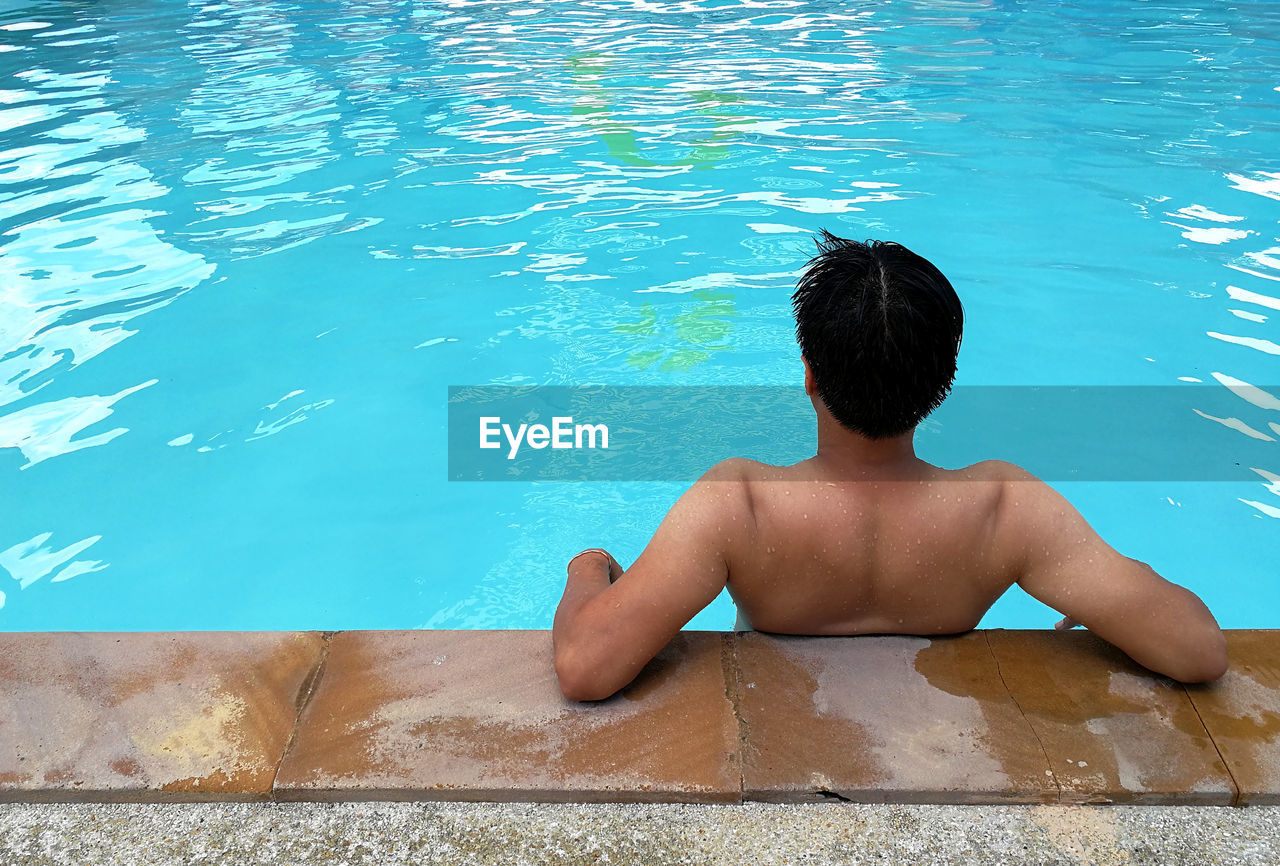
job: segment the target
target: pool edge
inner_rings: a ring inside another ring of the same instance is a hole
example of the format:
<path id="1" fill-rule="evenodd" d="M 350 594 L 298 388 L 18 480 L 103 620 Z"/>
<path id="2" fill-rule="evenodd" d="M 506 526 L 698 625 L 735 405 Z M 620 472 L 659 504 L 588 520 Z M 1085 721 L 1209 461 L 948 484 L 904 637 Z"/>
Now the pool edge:
<path id="1" fill-rule="evenodd" d="M 1228 630 L 1233 669 L 1212 686 L 1184 686 L 1140 668 L 1088 633 L 996 629 L 949 637 L 794 638 L 684 631 L 629 688 L 608 701 L 574 705 L 558 695 L 550 662 L 549 631 L 359 631 L 337 632 L 7 633 L 0 636 L 0 802 L 142 802 L 407 800 L 513 802 L 833 802 L 924 804 L 1115 803 L 1174 805 L 1265 805 L 1280 799 L 1280 630 Z"/>

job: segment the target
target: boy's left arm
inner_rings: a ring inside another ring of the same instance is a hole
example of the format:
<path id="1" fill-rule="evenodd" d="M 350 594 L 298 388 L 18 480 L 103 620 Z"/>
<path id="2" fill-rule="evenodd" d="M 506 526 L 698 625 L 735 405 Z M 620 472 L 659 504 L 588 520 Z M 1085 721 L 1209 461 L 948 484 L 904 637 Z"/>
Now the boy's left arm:
<path id="1" fill-rule="evenodd" d="M 754 527 L 742 461 L 730 460 L 716 465 L 675 503 L 640 557 L 624 572 L 605 551 L 587 551 L 570 561 L 565 591 L 556 613 L 553 628 L 556 673 L 564 696 L 574 701 L 605 699 L 629 683 L 698 611 L 715 599 L 728 580 L 728 562 L 732 551 L 742 549 Z"/>

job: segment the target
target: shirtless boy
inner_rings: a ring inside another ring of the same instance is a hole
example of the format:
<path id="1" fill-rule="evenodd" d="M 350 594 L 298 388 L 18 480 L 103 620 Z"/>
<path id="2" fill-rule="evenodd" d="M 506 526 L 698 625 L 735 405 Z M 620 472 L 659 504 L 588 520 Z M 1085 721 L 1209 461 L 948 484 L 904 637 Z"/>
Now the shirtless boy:
<path id="1" fill-rule="evenodd" d="M 793 298 L 807 391 L 817 412 L 817 455 L 785 468 L 734 458 L 715 465 L 676 502 L 637 561 L 625 571 L 605 550 L 587 550 L 569 560 L 567 584 L 554 621 L 555 666 L 562 693 L 571 700 L 602 700 L 629 683 L 689 620 L 727 587 L 745 624 L 760 631 L 794 635 L 952 634 L 973 629 L 993 603 L 1014 584 L 1066 616 L 1056 627 L 1083 625 L 1149 669 L 1188 683 L 1220 678 L 1228 666 L 1225 637 L 1199 597 L 1110 548 L 1063 497 L 1022 469 L 996 460 L 947 471 L 915 457 L 913 430 L 950 393 L 962 331 L 963 308 L 948 280 L 929 262 L 896 243 L 844 241 L 824 231 Z"/>

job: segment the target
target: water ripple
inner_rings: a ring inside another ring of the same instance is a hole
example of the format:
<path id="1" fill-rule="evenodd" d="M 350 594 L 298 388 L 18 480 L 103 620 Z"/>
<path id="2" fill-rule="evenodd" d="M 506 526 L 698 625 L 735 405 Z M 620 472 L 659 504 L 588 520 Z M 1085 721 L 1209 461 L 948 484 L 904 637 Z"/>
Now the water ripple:
<path id="1" fill-rule="evenodd" d="M 971 382 L 1204 382 L 1238 406 L 1186 419 L 1221 433 L 1223 464 L 1255 484 L 1278 467 L 1235 467 L 1232 441 L 1280 437 L 1275 411 L 1280 242 L 1273 213 L 1280 191 L 1274 118 L 1280 5 L 1091 1 L 1048 7 L 967 0 L 874 5 L 804 0 L 443 0 L 171 0 L 147 4 L 32 2 L 0 10 L 0 429 L 4 550 L 55 553 L 88 536 L 112 539 L 112 575 L 156 571 L 141 551 L 172 544 L 194 579 L 221 586 L 229 574 L 264 575 L 287 548 L 297 560 L 273 573 L 292 600 L 340 596 L 341 579 L 320 594 L 297 582 L 327 569 L 397 582 L 404 571 L 488 574 L 475 621 L 520 626 L 501 587 L 520 574 L 526 614 L 545 609 L 545 594 L 526 585 L 569 530 L 526 513 L 541 502 L 490 494 L 522 529 L 470 553 L 450 547 L 477 519 L 429 471 L 442 423 L 432 390 L 444 382 L 781 382 L 800 375 L 786 298 L 819 225 L 848 235 L 896 237 L 936 260 L 958 285 L 973 321 L 960 371 Z M 1227 502 L 1236 511 L 1272 517 L 1273 487 Z M 236 540 L 235 553 L 190 555 L 195 532 Z M 425 546 L 401 524 L 449 527 Z M 361 539 L 323 547 L 358 523 Z M 301 530 L 278 515 L 308 514 Z M 652 527 L 628 526 L 631 542 Z"/>
<path id="2" fill-rule="evenodd" d="M 15 95 L 8 90 L 5 102 L 19 105 L 49 96 L 39 111 L 26 114 L 27 122 L 43 127 L 26 144 L 0 152 L 0 286 L 0 406 L 8 405 L 47 385 L 57 373 L 79 366 L 135 333 L 125 325 L 141 315 L 164 306 L 208 277 L 214 269 L 203 257 L 185 251 L 163 240 L 150 221 L 170 189 L 125 154 L 146 137 L 119 112 L 105 108 L 108 77 L 92 73 L 61 74 L 47 69 L 28 69 L 15 76 L 32 89 Z"/>

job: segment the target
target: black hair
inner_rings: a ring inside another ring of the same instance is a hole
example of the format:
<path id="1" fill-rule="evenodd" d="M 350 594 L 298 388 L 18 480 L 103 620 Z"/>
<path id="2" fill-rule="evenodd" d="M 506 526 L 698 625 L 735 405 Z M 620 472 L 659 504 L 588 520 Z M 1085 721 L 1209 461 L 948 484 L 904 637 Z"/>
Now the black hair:
<path id="1" fill-rule="evenodd" d="M 949 281 L 932 263 L 897 243 L 871 240 L 864 243 L 840 238 L 823 229 L 817 239 L 818 254 L 809 262 L 792 298 L 800 348 L 810 367 L 819 397 L 842 426 L 870 438 L 887 438 L 908 432 L 943 402 L 950 391 L 963 330 L 963 307 Z"/>

